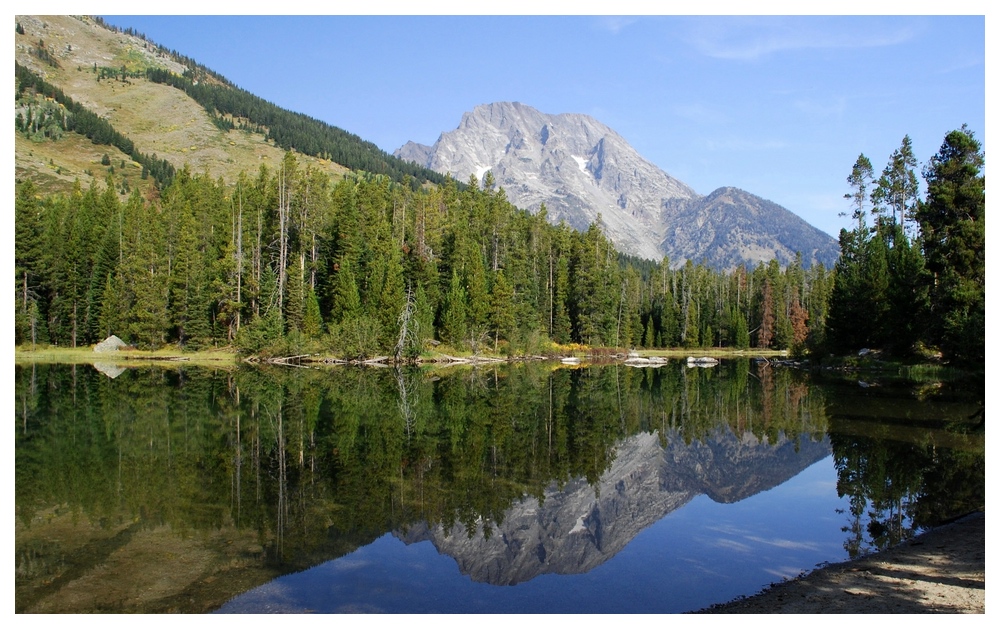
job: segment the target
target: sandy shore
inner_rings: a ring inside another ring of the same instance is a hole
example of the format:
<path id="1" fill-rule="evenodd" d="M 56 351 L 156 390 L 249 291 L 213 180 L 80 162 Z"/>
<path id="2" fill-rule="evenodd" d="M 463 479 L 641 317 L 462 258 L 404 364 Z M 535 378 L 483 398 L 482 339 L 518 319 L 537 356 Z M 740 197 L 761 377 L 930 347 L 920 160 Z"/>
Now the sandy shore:
<path id="1" fill-rule="evenodd" d="M 773 585 L 759 594 L 707 609 L 699 613 L 780 613 L 803 614 L 832 613 L 880 614 L 889 613 L 985 613 L 985 512 L 977 512 L 922 534 L 891 549 L 855 560 L 827 566 L 798 579 Z"/>

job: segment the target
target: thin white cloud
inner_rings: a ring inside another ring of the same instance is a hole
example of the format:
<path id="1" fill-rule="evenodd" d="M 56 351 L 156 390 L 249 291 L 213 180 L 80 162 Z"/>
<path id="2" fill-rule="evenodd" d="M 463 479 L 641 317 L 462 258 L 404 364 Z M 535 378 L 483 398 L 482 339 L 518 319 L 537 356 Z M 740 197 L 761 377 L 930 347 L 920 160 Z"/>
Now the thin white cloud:
<path id="1" fill-rule="evenodd" d="M 909 20 L 896 20 L 890 21 L 860 18 L 786 17 L 736 17 L 732 18 L 708 18 L 697 21 L 685 39 L 700 53 L 713 58 L 746 61 L 755 61 L 778 53 L 810 49 L 856 49 L 897 45 L 911 40 L 921 30 L 917 22 Z"/>
<path id="2" fill-rule="evenodd" d="M 806 550 L 817 550 L 817 545 L 812 542 L 800 542 L 784 539 L 768 539 L 756 536 L 751 536 L 747 535 L 746 539 L 759 543 L 771 546 L 785 549 Z"/>
<path id="3" fill-rule="evenodd" d="M 715 542 L 715 546 L 735 551 L 746 553 L 751 551 L 753 549 L 747 545 L 734 540 L 726 539 L 720 539 Z"/>
<path id="4" fill-rule="evenodd" d="M 934 74 L 942 75 L 954 72 L 960 72 L 965 71 L 971 68 L 981 67 L 985 65 L 985 61 L 983 57 L 979 57 L 974 55 L 970 55 L 963 59 L 957 59 L 949 65 L 941 67 L 933 71 Z"/>
<path id="5" fill-rule="evenodd" d="M 339 560 L 328 564 L 329 569 L 338 572 L 361 570 L 366 568 L 373 563 L 366 559 L 353 559 L 349 557 L 344 557 Z"/>
<path id="6" fill-rule="evenodd" d="M 601 16 L 596 21 L 597 28 L 611 33 L 617 35 L 625 29 L 638 21 L 639 17 L 619 16 Z"/>

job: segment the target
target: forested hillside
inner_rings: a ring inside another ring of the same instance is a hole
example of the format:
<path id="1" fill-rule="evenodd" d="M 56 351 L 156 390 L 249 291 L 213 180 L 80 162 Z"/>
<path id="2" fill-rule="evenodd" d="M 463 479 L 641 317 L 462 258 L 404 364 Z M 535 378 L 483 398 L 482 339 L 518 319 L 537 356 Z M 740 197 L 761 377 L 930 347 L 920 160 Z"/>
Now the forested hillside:
<path id="1" fill-rule="evenodd" d="M 802 347 L 811 325 L 821 325 L 832 278 L 822 267 L 780 269 L 777 263 L 723 275 L 690 263 L 673 272 L 667 262 L 640 264 L 623 260 L 596 225 L 585 232 L 549 225 L 544 214 L 532 215 L 509 204 L 502 190 L 470 184 L 462 190 L 452 181 L 430 191 L 416 191 L 379 176 L 349 178 L 335 183 L 317 169 L 301 168 L 290 152 L 279 168 L 241 177 L 233 186 L 182 169 L 158 198 L 145 198 L 135 191 L 123 203 L 112 188 L 98 186 L 40 198 L 29 180 L 18 185 L 16 204 L 17 343 L 90 344 L 114 334 L 145 348 L 175 343 L 188 348 L 233 345 L 249 353 L 325 351 L 355 357 L 377 355 L 416 356 L 429 338 L 471 351 L 539 352 L 548 341 L 617 347 L 714 346 Z"/>

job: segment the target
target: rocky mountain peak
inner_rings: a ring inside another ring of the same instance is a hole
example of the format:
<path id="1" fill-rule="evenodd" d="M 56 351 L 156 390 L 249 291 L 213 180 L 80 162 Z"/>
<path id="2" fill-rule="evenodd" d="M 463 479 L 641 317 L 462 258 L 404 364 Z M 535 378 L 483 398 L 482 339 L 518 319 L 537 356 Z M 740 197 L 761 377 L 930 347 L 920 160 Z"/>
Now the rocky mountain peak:
<path id="1" fill-rule="evenodd" d="M 603 228 L 619 250 L 643 258 L 659 260 L 666 254 L 675 267 L 689 259 L 722 268 L 742 263 L 753 265 L 776 257 L 783 265 L 794 259 L 795 251 L 802 251 L 805 264 L 818 260 L 830 265 L 837 259 L 837 245 L 833 238 L 812 227 L 786 209 L 734 188 L 725 188 L 703 197 L 641 156 L 615 131 L 587 114 L 546 114 L 519 102 L 502 102 L 480 105 L 463 115 L 458 128 L 442 133 L 433 146 L 409 142 L 393 154 L 464 182 L 474 175 L 479 181 L 488 170 L 513 204 L 536 213 L 544 203 L 553 222 L 563 221 L 581 231 L 600 218 Z M 689 234 L 691 215 L 697 215 L 697 225 L 710 223 L 714 230 L 710 237 Z"/>

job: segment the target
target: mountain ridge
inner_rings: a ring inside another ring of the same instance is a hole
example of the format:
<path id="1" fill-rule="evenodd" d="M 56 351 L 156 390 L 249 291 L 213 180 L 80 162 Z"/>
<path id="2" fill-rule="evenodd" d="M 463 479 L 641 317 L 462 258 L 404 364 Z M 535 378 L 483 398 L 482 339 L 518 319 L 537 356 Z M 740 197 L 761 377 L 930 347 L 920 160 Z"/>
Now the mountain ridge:
<path id="1" fill-rule="evenodd" d="M 625 253 L 657 261 L 666 255 L 675 269 L 689 260 L 721 268 L 756 264 L 776 258 L 783 266 L 791 263 L 801 251 L 804 265 L 819 262 L 832 267 L 840 253 L 835 240 L 782 206 L 737 188 L 723 187 L 703 196 L 642 157 L 615 131 L 587 114 L 545 114 L 520 102 L 499 102 L 476 106 L 471 112 L 465 112 L 456 130 L 443 132 L 432 146 L 409 141 L 392 154 L 461 180 L 470 175 L 480 181 L 488 170 L 514 204 L 536 213 L 544 205 L 552 222 L 564 221 L 580 231 L 599 220 L 615 244 Z M 711 232 L 699 233 L 706 224 Z"/>

